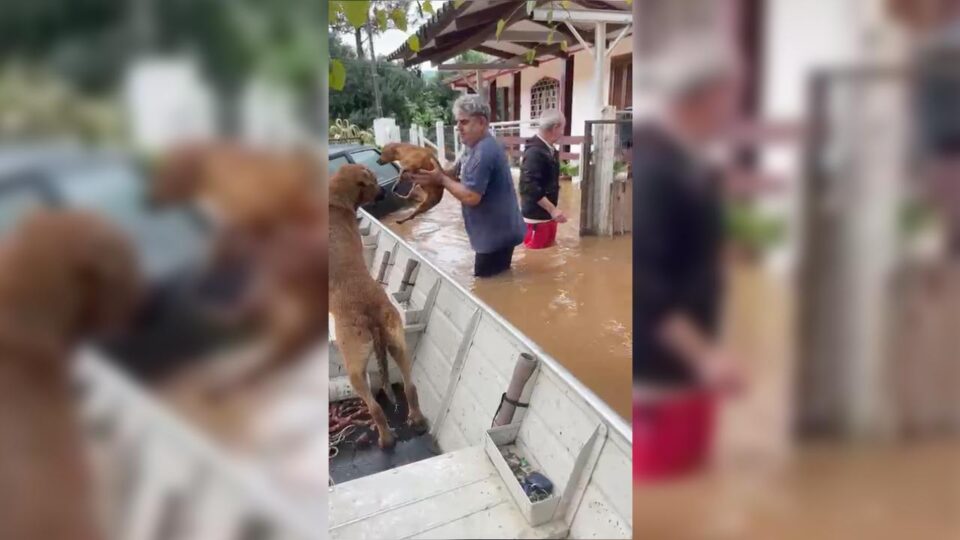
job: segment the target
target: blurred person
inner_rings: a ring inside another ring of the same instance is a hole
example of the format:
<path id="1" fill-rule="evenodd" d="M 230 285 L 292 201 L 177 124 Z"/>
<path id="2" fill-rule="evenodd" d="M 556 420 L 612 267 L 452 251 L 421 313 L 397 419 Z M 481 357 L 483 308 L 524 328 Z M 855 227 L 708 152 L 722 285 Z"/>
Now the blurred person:
<path id="1" fill-rule="evenodd" d="M 412 178 L 416 183 L 441 185 L 461 203 L 465 228 L 475 255 L 474 275 L 478 277 L 490 277 L 506 271 L 510 268 L 515 247 L 523 241 L 525 230 L 506 153 L 489 129 L 491 111 L 489 105 L 479 95 L 465 95 L 456 100 L 453 106 L 458 132 L 465 149 L 454 169 L 461 182 L 439 170 L 413 174 Z"/>
<path id="2" fill-rule="evenodd" d="M 558 206 L 560 186 L 560 166 L 559 153 L 554 145 L 563 135 L 566 120 L 559 110 L 548 110 L 541 115 L 538 133 L 526 141 L 522 159 L 519 186 L 522 213 L 526 226 L 526 235 L 524 239 L 524 246 L 529 249 L 541 249 L 554 246 L 558 225 L 569 221 Z"/>
<path id="3" fill-rule="evenodd" d="M 634 325 L 634 466 L 635 482 L 699 469 L 708 459 L 713 434 L 716 395 L 739 388 L 742 378 L 737 364 L 717 340 L 722 294 L 721 260 L 723 237 L 721 174 L 709 161 L 710 151 L 724 133 L 735 110 L 737 75 L 733 59 L 714 50 L 702 49 L 669 55 L 661 73 L 662 113 L 638 130 L 634 139 L 633 309 Z"/>

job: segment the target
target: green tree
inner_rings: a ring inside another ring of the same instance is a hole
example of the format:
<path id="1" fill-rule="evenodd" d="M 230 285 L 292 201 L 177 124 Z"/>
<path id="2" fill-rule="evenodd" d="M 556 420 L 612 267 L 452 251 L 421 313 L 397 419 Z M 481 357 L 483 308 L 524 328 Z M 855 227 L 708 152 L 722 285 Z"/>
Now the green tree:
<path id="1" fill-rule="evenodd" d="M 378 60 L 377 64 L 384 116 L 395 118 L 400 126 L 408 126 L 412 121 L 429 126 L 437 119 L 452 123 L 451 105 L 458 94 L 438 81 L 424 81 L 414 73 L 395 64 Z M 343 119 L 364 129 L 370 129 L 376 116 L 372 83 L 369 76 L 369 61 L 357 58 L 354 50 L 336 39 L 332 39 L 330 45 L 330 57 L 341 58 L 346 72 L 344 91 L 334 91 L 329 93 L 329 117 L 332 122 L 337 119 Z"/>
<path id="2" fill-rule="evenodd" d="M 228 120 L 236 109 L 235 103 L 242 85 L 251 74 L 260 73 L 291 88 L 307 104 L 315 94 L 320 45 L 317 29 L 325 0 L 146 0 L 119 1 L 115 0 L 4 0 L 3 14 L 0 18 L 0 63 L 21 60 L 49 67 L 75 84 L 80 91 L 107 95 L 117 88 L 131 59 L 145 49 L 155 52 L 189 52 L 196 55 L 225 105 L 224 116 Z M 150 31 L 148 40 L 143 34 L 144 19 Z"/>

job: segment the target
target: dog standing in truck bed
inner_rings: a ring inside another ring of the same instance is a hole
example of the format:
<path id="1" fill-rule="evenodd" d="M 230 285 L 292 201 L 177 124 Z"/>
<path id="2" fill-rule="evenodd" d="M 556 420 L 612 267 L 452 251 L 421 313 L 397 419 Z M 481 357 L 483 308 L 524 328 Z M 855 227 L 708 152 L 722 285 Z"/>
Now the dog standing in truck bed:
<path id="1" fill-rule="evenodd" d="M 371 276 L 363 259 L 362 242 L 356 213 L 360 206 L 374 200 L 380 188 L 373 173 L 361 165 L 349 164 L 343 166 L 330 180 L 329 217 L 330 274 L 330 311 L 336 323 L 336 337 L 352 387 L 365 403 L 377 426 L 380 448 L 390 448 L 395 444 L 383 411 L 371 392 L 366 378 L 367 362 L 371 352 L 375 352 L 383 380 L 388 381 L 386 358 L 388 352 L 400 369 L 409 410 L 408 421 L 417 430 L 426 430 L 426 421 L 419 407 L 418 394 L 411 377 L 411 360 L 407 354 L 405 336 L 401 317 L 383 289 Z"/>
<path id="2" fill-rule="evenodd" d="M 0 539 L 93 540 L 104 538 L 95 513 L 94 486 L 85 456 L 86 450 L 75 407 L 69 360 L 77 343 L 95 333 L 122 327 L 133 313 L 141 297 L 141 280 L 135 255 L 126 238 L 96 216 L 79 212 L 42 210 L 26 218 L 0 246 Z"/>
<path id="3" fill-rule="evenodd" d="M 405 174 L 423 171 L 442 169 L 434 150 L 406 143 L 389 143 L 383 147 L 378 163 L 383 164 L 391 162 L 398 162 L 401 167 L 401 176 L 400 181 L 410 181 L 404 179 Z M 402 224 L 431 209 L 439 203 L 443 196 L 444 190 L 443 186 L 433 185 L 421 185 L 416 188 L 422 190 L 424 196 L 413 213 L 403 219 L 397 221 L 398 224 Z M 450 177 L 454 177 L 451 171 L 446 171 Z"/>

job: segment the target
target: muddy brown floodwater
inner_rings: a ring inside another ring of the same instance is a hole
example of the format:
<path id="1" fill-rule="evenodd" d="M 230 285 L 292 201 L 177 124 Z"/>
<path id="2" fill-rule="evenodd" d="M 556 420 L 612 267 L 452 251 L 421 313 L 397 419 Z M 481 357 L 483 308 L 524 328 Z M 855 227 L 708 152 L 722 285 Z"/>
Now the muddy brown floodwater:
<path id="1" fill-rule="evenodd" d="M 550 249 L 531 251 L 519 245 L 515 252 L 513 269 L 505 275 L 487 279 L 477 279 L 472 276 L 474 255 L 463 227 L 460 203 L 447 192 L 438 207 L 400 226 L 395 222 L 410 212 L 404 209 L 381 220 L 416 249 L 480 298 L 538 344 L 624 418 L 630 419 L 632 374 L 631 285 L 632 242 L 629 236 L 605 238 L 579 236 L 580 190 L 570 182 L 561 182 L 560 207 L 571 220 L 559 226 L 557 245 Z"/>
<path id="2" fill-rule="evenodd" d="M 792 358 L 792 315 L 796 299 L 789 286 L 791 275 L 779 275 L 755 262 L 731 260 L 728 265 L 728 299 L 724 315 L 724 340 L 743 367 L 748 383 L 745 393 L 723 402 L 713 463 L 706 471 L 672 481 L 639 486 L 634 489 L 634 538 L 728 540 L 842 538 L 899 539 L 903 538 L 960 539 L 960 439 L 948 437 L 890 444 L 798 442 L 790 434 L 793 394 L 792 375 L 797 359 Z"/>

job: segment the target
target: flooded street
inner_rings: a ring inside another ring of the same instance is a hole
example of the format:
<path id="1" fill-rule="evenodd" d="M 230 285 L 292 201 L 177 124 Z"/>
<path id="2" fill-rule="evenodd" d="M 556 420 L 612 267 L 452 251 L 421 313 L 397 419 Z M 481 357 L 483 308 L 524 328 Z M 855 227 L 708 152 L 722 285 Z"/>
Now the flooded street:
<path id="1" fill-rule="evenodd" d="M 611 238 L 579 237 L 580 192 L 574 184 L 564 181 L 561 186 L 560 207 L 571 220 L 559 227 L 556 247 L 532 252 L 519 245 L 515 252 L 512 272 L 494 278 L 478 280 L 472 276 L 474 255 L 463 227 L 460 203 L 447 192 L 438 207 L 401 226 L 395 223 L 410 210 L 400 211 L 383 219 L 384 223 L 411 244 L 415 249 L 473 292 L 561 363 L 624 418 L 630 418 L 632 373 L 631 284 L 632 243 L 629 236 Z"/>
<path id="2" fill-rule="evenodd" d="M 638 488 L 634 492 L 634 536 L 640 538 L 726 540 L 840 538 L 900 539 L 905 538 L 960 539 L 960 440 L 943 439 L 904 444 L 871 444 L 805 443 L 797 445 L 790 437 L 793 365 L 791 332 L 793 303 L 787 275 L 777 275 L 759 265 L 740 261 L 729 264 L 728 294 L 723 335 L 732 352 L 744 365 L 749 386 L 744 394 L 723 404 L 713 464 L 709 471 L 676 481 Z"/>
<path id="3" fill-rule="evenodd" d="M 792 459 L 781 466 L 764 467 L 749 463 L 715 469 L 711 473 L 670 483 L 634 490 L 634 538 L 744 540 L 765 539 L 858 538 L 885 539 L 920 538 L 935 540 L 960 539 L 960 464 L 957 459 L 960 446 L 955 442 L 930 443 L 890 448 L 818 445 L 805 447 Z"/>

